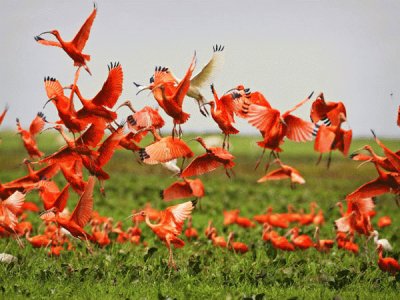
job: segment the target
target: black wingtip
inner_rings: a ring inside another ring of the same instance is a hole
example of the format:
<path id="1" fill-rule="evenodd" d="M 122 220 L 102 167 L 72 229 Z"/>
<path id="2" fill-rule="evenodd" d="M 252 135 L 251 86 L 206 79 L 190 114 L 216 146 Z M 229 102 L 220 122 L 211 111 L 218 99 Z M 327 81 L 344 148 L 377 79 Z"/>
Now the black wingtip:
<path id="1" fill-rule="evenodd" d="M 373 129 L 370 129 L 370 130 L 374 137 L 375 139 L 377 137 Z"/>
<path id="2" fill-rule="evenodd" d="M 197 203 L 198 203 L 198 199 L 197 198 L 191 201 L 192 202 L 192 206 L 195 207 L 196 207 Z"/>
<path id="3" fill-rule="evenodd" d="M 160 198 L 163 199 L 164 199 L 164 195 L 163 194 L 164 190 L 160 190 L 159 193 Z"/>
<path id="4" fill-rule="evenodd" d="M 309 99 L 313 96 L 314 92 L 314 91 L 308 96 L 308 100 Z"/>

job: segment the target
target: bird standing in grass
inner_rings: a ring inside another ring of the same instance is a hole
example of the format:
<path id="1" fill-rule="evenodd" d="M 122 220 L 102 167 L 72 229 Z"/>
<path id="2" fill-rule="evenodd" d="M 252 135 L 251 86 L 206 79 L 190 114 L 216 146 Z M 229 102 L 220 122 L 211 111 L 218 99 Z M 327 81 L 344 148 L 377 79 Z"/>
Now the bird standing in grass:
<path id="1" fill-rule="evenodd" d="M 180 248 L 185 245 L 184 241 L 178 238 L 181 233 L 184 222 L 190 215 L 194 207 L 196 206 L 197 200 L 185 202 L 174 206 L 169 207 L 161 213 L 161 217 L 159 223 L 155 224 L 151 223 L 149 216 L 146 211 L 142 211 L 137 214 L 145 217 L 145 222 L 150 228 L 165 244 L 169 251 L 169 256 L 168 265 L 176 269 L 176 264 L 173 258 L 173 254 L 172 252 L 171 245 L 174 245 L 175 248 Z"/>

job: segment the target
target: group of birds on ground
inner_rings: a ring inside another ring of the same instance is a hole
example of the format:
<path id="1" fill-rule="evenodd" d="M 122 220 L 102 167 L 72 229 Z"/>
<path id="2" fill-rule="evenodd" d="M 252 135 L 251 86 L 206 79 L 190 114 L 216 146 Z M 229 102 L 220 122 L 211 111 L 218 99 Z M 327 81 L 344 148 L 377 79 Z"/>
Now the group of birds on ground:
<path id="1" fill-rule="evenodd" d="M 82 239 L 86 243 L 88 250 L 92 251 L 90 241 L 103 246 L 110 242 L 108 235 L 111 231 L 118 235 L 117 240 L 140 243 L 141 230 L 137 225 L 143 220 L 165 244 L 169 251 L 169 266 L 176 267 L 171 247 L 180 248 L 185 244 L 179 237 L 186 219 L 190 220 L 186 234 L 196 236 L 196 231 L 191 224 L 191 213 L 201 197 L 205 195 L 204 185 L 199 178 L 191 179 L 222 167 L 229 178 L 233 175 L 234 157 L 229 151 L 230 135 L 240 133 L 234 126 L 235 118 L 242 118 L 261 132 L 262 140 L 256 143 L 263 149 L 262 155 L 267 149 L 271 152 L 265 168 L 267 173 L 257 182 L 289 179 L 292 185 L 306 183 L 299 171 L 281 161 L 280 156 L 285 138 L 298 142 L 310 141 L 315 138 L 314 148 L 320 155 L 319 162 L 323 153 L 329 153 L 328 168 L 331 161 L 331 152 L 337 150 L 348 156 L 353 131 L 343 129 L 342 124 L 348 119 L 343 102 L 326 101 L 323 92 L 312 102 L 310 115 L 311 121 L 306 121 L 292 114 L 295 110 L 312 99 L 313 93 L 284 113 L 272 107 L 263 94 L 239 85 L 219 97 L 213 84 L 210 88 L 214 99 L 207 102 L 202 90 L 212 79 L 222 60 L 224 47 L 215 44 L 213 57 L 197 75 L 192 76 L 197 62 L 195 53 L 183 78 L 179 80 L 168 67 L 156 67 L 148 85 L 135 84 L 139 92 L 150 90 L 159 107 L 174 121 L 171 136 L 162 136 L 160 132 L 165 122 L 158 110 L 149 106 L 136 110 L 130 100 L 126 101 L 113 110 L 122 93 L 123 85 L 123 69 L 118 62 L 110 64 L 108 76 L 101 89 L 92 99 L 86 99 L 77 85 L 82 66 L 91 76 L 91 72 L 87 64 L 91 57 L 83 52 L 98 10 L 95 4 L 92 12 L 71 42 L 64 41 L 57 30 L 47 31 L 35 36 L 35 40 L 42 45 L 60 47 L 72 58 L 77 69 L 72 84 L 64 86 L 55 78 L 48 76 L 43 80 L 48 101 L 44 107 L 51 102 L 56 108 L 60 119 L 55 122 L 48 121 L 42 113 L 38 113 L 27 131 L 17 118 L 17 128 L 30 159 L 23 160 L 29 174 L 6 183 L 0 183 L 0 233 L 4 236 L 13 236 L 22 247 L 21 235 L 34 246 L 51 246 L 50 254 L 58 256 L 66 243 L 68 251 L 74 248 L 68 236 Z M 111 177 L 104 169 L 118 148 L 123 148 L 138 154 L 142 163 L 152 165 L 160 164 L 174 173 L 180 179 L 163 190 L 161 196 L 166 201 L 187 198 L 196 199 L 172 206 L 160 212 L 148 207 L 133 214 L 135 226 L 124 232 L 121 222 L 114 226 L 111 218 L 102 217 L 93 211 L 93 191 L 96 180 L 100 183 L 100 192 L 105 193 L 104 182 Z M 337 229 L 336 241 L 338 246 L 356 253 L 359 247 L 353 241 L 355 233 L 374 239 L 378 246 L 380 268 L 392 273 L 400 270 L 398 263 L 382 256 L 383 249 L 389 250 L 384 243 L 379 243 L 377 233 L 373 229 L 370 219 L 374 212 L 373 197 L 386 193 L 399 194 L 400 152 L 392 152 L 375 135 L 375 139 L 386 155 L 380 158 L 368 145 L 351 155 L 354 160 L 373 162 L 378 172 L 378 178 L 365 184 L 347 196 L 347 211 L 335 222 Z M 334 240 L 319 240 L 319 228 L 324 222 L 322 211 L 315 215 L 313 203 L 310 214 L 290 212 L 278 214 L 269 209 L 265 215 L 255 216 L 254 220 L 263 224 L 263 239 L 271 243 L 275 248 L 289 251 L 306 248 L 299 241 L 306 241 L 308 246 L 327 252 L 334 244 Z M 224 136 L 222 147 L 210 147 L 200 135 L 195 140 L 204 148 L 205 153 L 194 157 L 186 167 L 185 160 L 195 155 L 182 137 L 182 126 L 191 116 L 183 110 L 183 101 L 186 96 L 196 99 L 202 115 L 212 117 Z M 43 131 L 46 124 L 60 133 L 66 144 L 57 151 L 46 156 L 39 150 L 35 137 Z M 43 203 L 44 211 L 39 215 L 46 226 L 43 234 L 31 237 L 32 226 L 26 219 L 25 210 L 39 211 L 37 204 L 25 201 L 25 193 L 37 191 Z M 247 251 L 246 245 L 234 241 L 234 232 L 230 233 L 227 242 L 210 223 L 206 230 L 206 236 L 215 245 L 228 248 L 242 253 Z M 275 228 L 288 228 L 291 222 L 297 222 L 301 225 L 316 224 L 316 241 L 299 234 L 299 227 L 292 227 L 285 236 L 281 236 Z M 234 223 L 244 227 L 255 227 L 251 220 L 239 216 L 239 210 L 225 213 L 225 225 Z M 65 208 L 68 201 L 70 187 L 81 197 L 71 215 Z M 123 105 L 133 112 L 123 122 L 117 123 L 117 112 Z M 67 182 L 61 190 L 52 179 L 60 170 Z M 140 142 L 149 133 L 153 135 L 155 141 L 143 147 Z M 44 34 L 52 34 L 57 41 L 43 39 Z M 74 104 L 75 94 L 81 103 L 81 108 L 77 109 Z M 83 167 L 91 174 L 86 182 L 84 178 Z M 268 172 L 271 163 L 278 164 L 278 169 Z M 90 233 L 83 228 L 89 223 L 92 227 Z M 7 107 L 0 117 L 0 125 L 6 114 Z M 261 156 L 255 167 L 261 163 Z M 205 106 L 210 105 L 210 113 Z M 106 136 L 106 129 L 111 133 Z"/>

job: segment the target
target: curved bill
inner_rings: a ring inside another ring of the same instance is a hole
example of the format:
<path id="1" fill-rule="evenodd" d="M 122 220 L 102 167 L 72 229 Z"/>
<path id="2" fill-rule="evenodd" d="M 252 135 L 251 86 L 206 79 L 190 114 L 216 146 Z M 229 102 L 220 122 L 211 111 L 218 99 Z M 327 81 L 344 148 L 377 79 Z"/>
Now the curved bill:
<path id="1" fill-rule="evenodd" d="M 43 110 L 45 108 L 47 104 L 53 100 L 55 100 L 55 98 L 51 98 L 47 100 L 43 107 Z"/>

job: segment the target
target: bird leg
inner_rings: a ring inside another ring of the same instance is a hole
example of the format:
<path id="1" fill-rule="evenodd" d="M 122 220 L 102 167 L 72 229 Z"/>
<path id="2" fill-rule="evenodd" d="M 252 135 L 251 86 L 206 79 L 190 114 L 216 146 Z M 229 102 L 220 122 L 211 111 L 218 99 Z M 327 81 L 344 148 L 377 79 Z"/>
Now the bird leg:
<path id="1" fill-rule="evenodd" d="M 178 134 L 179 132 L 178 136 L 180 140 L 182 136 L 183 134 L 183 130 L 182 132 L 181 126 L 182 125 L 178 124 Z"/>
<path id="2" fill-rule="evenodd" d="M 222 145 L 222 148 L 225 149 L 227 136 L 225 133 Z"/>
<path id="3" fill-rule="evenodd" d="M 185 157 L 183 157 L 182 162 L 180 168 L 182 171 L 183 169 L 184 164 L 185 160 Z"/>
<path id="4" fill-rule="evenodd" d="M 332 151 L 330 151 L 329 154 L 327 164 L 327 169 L 331 168 L 330 167 L 331 161 L 331 157 Z"/>
<path id="5" fill-rule="evenodd" d="M 204 117 L 208 117 L 209 115 L 209 113 L 207 109 L 202 104 L 200 101 L 197 101 L 199 108 L 200 112 Z"/>
<path id="6" fill-rule="evenodd" d="M 266 150 L 266 148 L 264 148 L 261 155 L 258 160 L 257 159 L 256 165 L 254 169 L 255 170 L 257 169 L 261 162 Z"/>
<path id="7" fill-rule="evenodd" d="M 271 162 L 272 156 L 273 155 L 276 157 L 274 154 L 274 151 L 271 151 L 269 155 L 269 157 L 265 167 L 265 172 L 264 170 L 265 174 L 268 170 Z"/>
<path id="8" fill-rule="evenodd" d="M 320 165 L 319 164 L 321 161 L 322 157 L 322 153 L 320 153 L 319 157 L 316 163 L 316 165 Z"/>
<path id="9" fill-rule="evenodd" d="M 70 98 L 69 97 L 70 102 L 71 104 L 73 100 L 73 96 L 75 92 L 77 82 L 80 74 L 80 70 L 81 66 L 79 66 L 76 71 L 74 78 L 74 80 L 71 91 Z M 70 105 L 71 111 L 73 106 L 74 105 Z"/>

